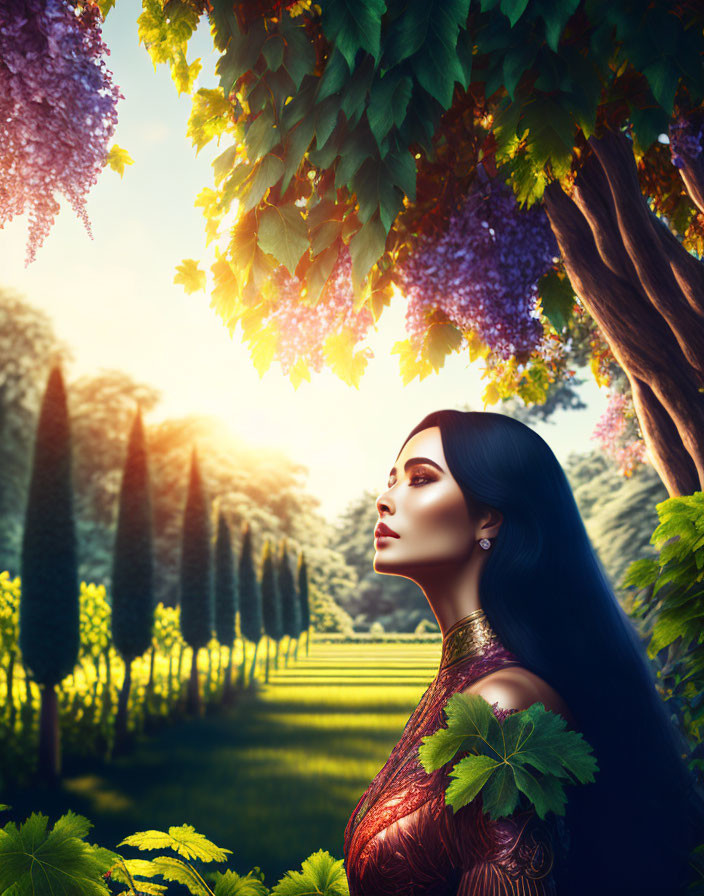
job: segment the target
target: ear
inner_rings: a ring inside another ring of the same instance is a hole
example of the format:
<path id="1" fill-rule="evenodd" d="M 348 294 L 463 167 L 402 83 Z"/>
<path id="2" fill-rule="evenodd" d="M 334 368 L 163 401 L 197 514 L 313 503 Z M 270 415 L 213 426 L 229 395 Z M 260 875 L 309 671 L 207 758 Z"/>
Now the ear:
<path id="1" fill-rule="evenodd" d="M 478 538 L 486 538 L 493 539 L 498 535 L 503 519 L 503 514 L 497 509 L 493 508 L 489 508 L 485 514 L 481 517 Z"/>

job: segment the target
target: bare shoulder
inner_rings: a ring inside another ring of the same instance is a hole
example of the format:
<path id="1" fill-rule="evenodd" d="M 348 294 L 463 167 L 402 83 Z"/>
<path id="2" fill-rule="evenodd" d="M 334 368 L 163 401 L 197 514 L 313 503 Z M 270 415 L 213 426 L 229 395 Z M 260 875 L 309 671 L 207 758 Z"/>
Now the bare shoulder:
<path id="1" fill-rule="evenodd" d="M 464 693 L 476 693 L 483 697 L 488 703 L 492 704 L 498 701 L 499 708 L 520 710 L 525 709 L 537 702 L 541 702 L 547 710 L 560 714 L 573 727 L 577 727 L 565 701 L 558 692 L 539 676 L 522 666 L 511 666 L 488 674 L 464 689 Z"/>

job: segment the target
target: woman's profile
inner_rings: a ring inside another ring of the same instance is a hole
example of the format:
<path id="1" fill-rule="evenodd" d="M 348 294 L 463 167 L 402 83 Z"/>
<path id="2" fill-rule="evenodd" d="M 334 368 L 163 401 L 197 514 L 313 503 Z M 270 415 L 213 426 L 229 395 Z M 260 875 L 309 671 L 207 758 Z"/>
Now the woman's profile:
<path id="1" fill-rule="evenodd" d="M 428 414 L 408 435 L 390 473 L 387 489 L 377 498 L 374 571 L 407 577 L 421 586 L 444 636 L 438 673 L 407 722 L 399 742 L 357 804 L 344 833 L 344 855 L 351 896 L 532 896 L 598 894 L 680 894 L 690 878 L 689 853 L 704 837 L 704 802 L 683 759 L 685 746 L 660 697 L 640 638 L 618 601 L 588 537 L 564 471 L 546 442 L 527 425 L 499 413 L 444 410 Z M 549 813 L 541 820 L 530 806 L 495 821 L 482 811 L 481 794 L 454 814 L 444 795 L 450 780 L 446 766 L 428 775 L 418 760 L 422 739 L 444 725 L 443 707 L 454 693 L 481 694 L 500 720 L 537 702 L 559 715 L 592 746 L 599 768 L 592 783 L 568 787 L 565 817 Z"/>

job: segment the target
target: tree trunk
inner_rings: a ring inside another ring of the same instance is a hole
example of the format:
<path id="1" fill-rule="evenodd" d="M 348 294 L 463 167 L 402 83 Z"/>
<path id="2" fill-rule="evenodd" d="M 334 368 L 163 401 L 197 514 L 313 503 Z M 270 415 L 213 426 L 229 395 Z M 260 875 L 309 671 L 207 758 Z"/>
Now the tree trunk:
<path id="1" fill-rule="evenodd" d="M 228 654 L 228 661 L 226 669 L 222 699 L 222 703 L 228 705 L 232 703 L 234 694 L 233 689 L 232 676 L 233 644 L 230 644 Z"/>
<path id="2" fill-rule="evenodd" d="M 14 731 L 16 712 L 13 690 L 14 686 L 14 672 L 15 652 L 11 650 L 6 673 L 7 681 L 7 698 L 9 706 L 9 722 L 10 732 Z"/>
<path id="3" fill-rule="evenodd" d="M 242 690 L 245 686 L 246 670 L 245 662 L 246 664 L 246 641 L 243 636 L 242 641 L 243 656 L 240 671 L 239 682 L 239 686 Z"/>
<path id="4" fill-rule="evenodd" d="M 586 158 L 576 178 L 572 198 L 563 191 L 558 181 L 550 183 L 544 193 L 545 208 L 563 257 L 566 270 L 578 298 L 593 317 L 630 382 L 634 404 L 649 455 L 670 496 L 691 494 L 704 486 L 704 266 L 689 254 L 664 224 L 655 218 L 641 192 L 635 160 L 629 140 L 620 132 L 608 131 L 602 139 L 588 138 L 593 153 Z"/>
<path id="5" fill-rule="evenodd" d="M 42 685 L 41 690 L 41 703 L 37 779 L 40 783 L 48 787 L 55 787 L 59 783 L 61 763 L 58 700 L 55 685 Z"/>
<path id="6" fill-rule="evenodd" d="M 255 673 L 255 668 L 259 643 L 259 641 L 257 641 L 254 646 L 254 653 L 251 666 L 250 673 L 250 680 L 249 684 L 250 688 L 254 687 Z"/>
<path id="7" fill-rule="evenodd" d="M 150 666 L 147 686 L 145 696 L 145 713 L 149 713 L 151 707 L 154 683 L 155 656 L 156 650 L 156 644 L 153 638 L 150 651 Z"/>
<path id="8" fill-rule="evenodd" d="M 200 696 L 198 670 L 197 662 L 198 648 L 192 648 L 192 658 L 191 671 L 188 688 L 187 709 L 188 713 L 192 715 L 200 715 Z"/>
<path id="9" fill-rule="evenodd" d="M 124 661 L 125 671 L 122 688 L 120 692 L 115 722 L 115 752 L 119 753 L 123 751 L 127 744 L 128 738 L 127 721 L 129 696 L 131 687 L 131 659 L 125 658 Z"/>

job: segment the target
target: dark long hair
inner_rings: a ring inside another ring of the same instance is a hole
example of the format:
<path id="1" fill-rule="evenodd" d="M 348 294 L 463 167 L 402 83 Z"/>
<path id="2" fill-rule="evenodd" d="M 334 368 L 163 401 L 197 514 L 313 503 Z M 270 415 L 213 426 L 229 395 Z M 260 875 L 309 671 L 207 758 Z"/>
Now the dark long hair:
<path id="1" fill-rule="evenodd" d="M 515 419 L 498 413 L 443 410 L 428 414 L 406 437 L 432 426 L 439 426 L 447 465 L 463 493 L 471 516 L 489 507 L 502 511 L 503 521 L 482 572 L 479 588 L 481 606 L 502 643 L 564 698 L 586 740 L 593 747 L 599 768 L 593 783 L 569 786 L 566 819 L 571 841 L 563 894 L 676 894 L 690 878 L 689 851 L 704 838 L 704 801 L 684 760 L 687 746 L 656 688 L 654 674 L 639 634 L 618 602 L 603 566 L 590 542 L 565 473 L 549 446 L 534 430 Z"/>

